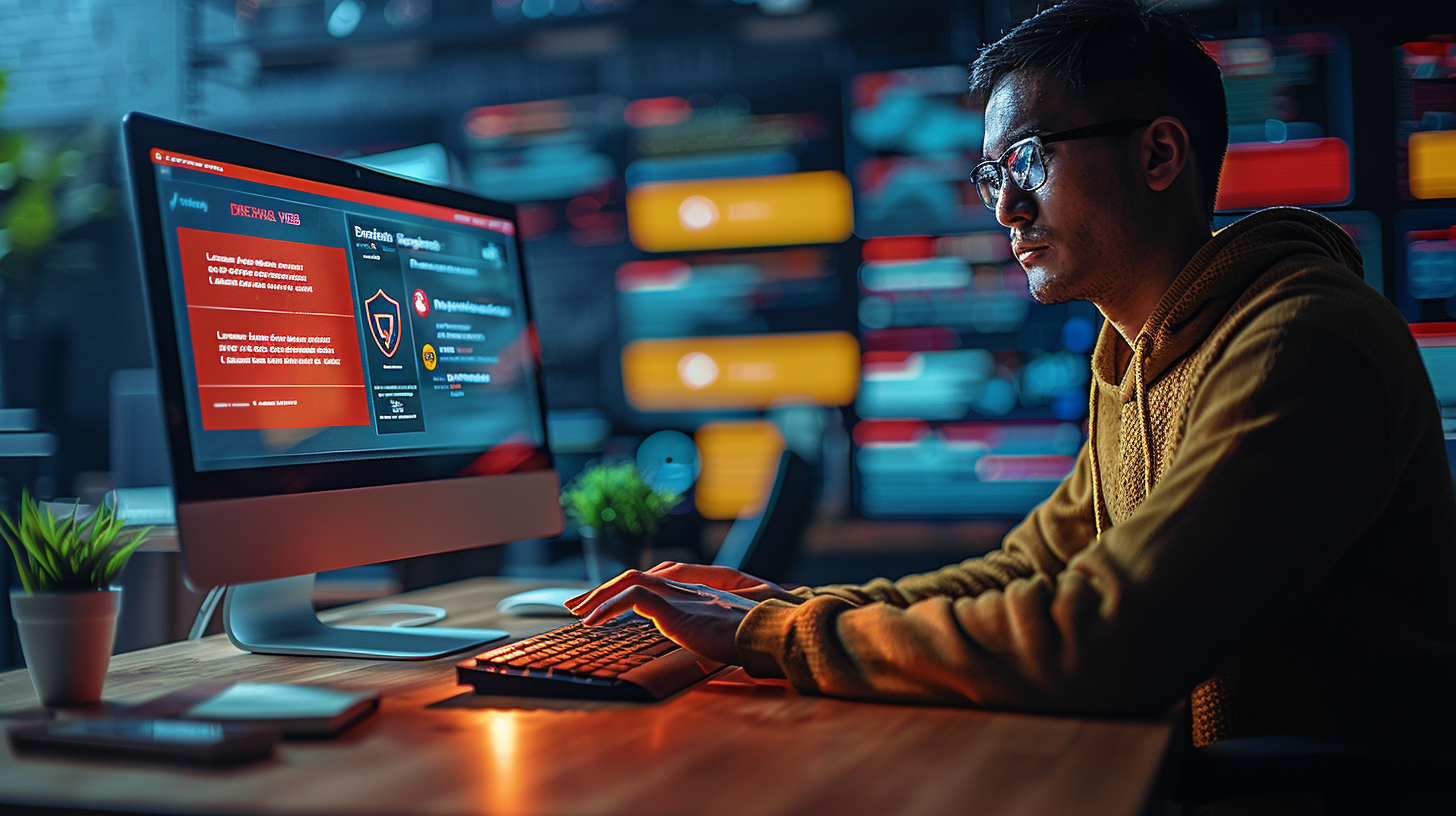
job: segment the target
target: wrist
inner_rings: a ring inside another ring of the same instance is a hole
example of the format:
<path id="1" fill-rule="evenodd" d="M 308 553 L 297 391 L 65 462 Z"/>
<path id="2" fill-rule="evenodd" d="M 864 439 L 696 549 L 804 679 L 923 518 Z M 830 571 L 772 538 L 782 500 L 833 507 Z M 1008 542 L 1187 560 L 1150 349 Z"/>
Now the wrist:
<path id="1" fill-rule="evenodd" d="M 785 678 L 777 657 L 782 650 L 789 617 L 796 611 L 796 607 L 782 601 L 768 600 L 758 604 L 748 612 L 740 623 L 735 634 L 734 643 L 739 663 L 751 676 L 765 678 Z"/>

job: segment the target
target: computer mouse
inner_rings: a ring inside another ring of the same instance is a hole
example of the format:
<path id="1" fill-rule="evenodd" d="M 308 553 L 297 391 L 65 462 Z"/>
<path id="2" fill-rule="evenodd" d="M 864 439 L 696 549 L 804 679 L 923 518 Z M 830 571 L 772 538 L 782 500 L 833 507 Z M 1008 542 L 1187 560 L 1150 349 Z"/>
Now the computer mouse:
<path id="1" fill-rule="evenodd" d="M 497 604 L 497 610 L 502 613 L 517 616 L 571 616 L 565 605 L 566 601 L 588 591 L 583 588 L 548 587 L 520 592 L 502 599 Z"/>

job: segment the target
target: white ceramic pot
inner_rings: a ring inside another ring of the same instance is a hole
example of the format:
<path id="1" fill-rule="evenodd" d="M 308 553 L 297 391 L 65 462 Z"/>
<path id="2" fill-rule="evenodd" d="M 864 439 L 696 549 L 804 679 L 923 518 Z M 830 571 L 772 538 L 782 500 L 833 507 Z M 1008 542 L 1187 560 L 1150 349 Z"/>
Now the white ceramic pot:
<path id="1" fill-rule="evenodd" d="M 11 592 L 11 607 L 19 632 L 25 661 L 39 700 L 44 706 L 68 706 L 93 704 L 100 701 L 114 640 L 122 590 L 113 588 L 108 590 L 27 594 L 22 592 Z"/>

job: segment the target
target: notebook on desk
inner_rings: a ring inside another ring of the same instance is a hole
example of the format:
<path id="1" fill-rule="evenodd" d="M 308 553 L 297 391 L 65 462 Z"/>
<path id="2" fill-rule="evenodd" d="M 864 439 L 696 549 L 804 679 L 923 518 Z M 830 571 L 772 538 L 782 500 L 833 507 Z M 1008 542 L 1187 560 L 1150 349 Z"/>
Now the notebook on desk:
<path id="1" fill-rule="evenodd" d="M 240 725 L 277 732 L 286 737 L 323 738 L 339 734 L 377 709 L 380 697 L 377 691 L 282 683 L 200 683 L 127 709 L 126 716 L 168 719 L 189 719 Z"/>

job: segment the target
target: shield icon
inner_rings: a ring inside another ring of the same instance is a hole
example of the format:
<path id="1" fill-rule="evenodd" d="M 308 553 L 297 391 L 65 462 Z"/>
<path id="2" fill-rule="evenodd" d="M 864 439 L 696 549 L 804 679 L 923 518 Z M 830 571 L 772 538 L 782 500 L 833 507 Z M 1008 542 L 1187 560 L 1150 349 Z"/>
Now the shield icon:
<path id="1" fill-rule="evenodd" d="M 388 296 L 380 289 L 364 302 L 370 333 L 375 342 L 386 357 L 392 357 L 398 350 L 401 339 L 401 312 L 400 303 Z"/>

